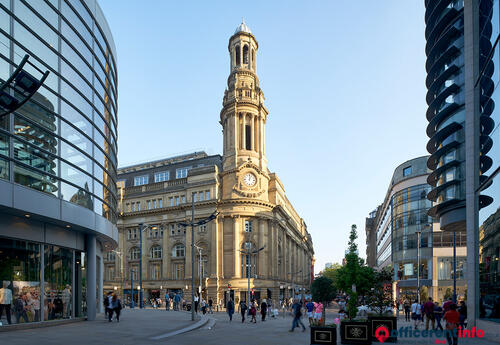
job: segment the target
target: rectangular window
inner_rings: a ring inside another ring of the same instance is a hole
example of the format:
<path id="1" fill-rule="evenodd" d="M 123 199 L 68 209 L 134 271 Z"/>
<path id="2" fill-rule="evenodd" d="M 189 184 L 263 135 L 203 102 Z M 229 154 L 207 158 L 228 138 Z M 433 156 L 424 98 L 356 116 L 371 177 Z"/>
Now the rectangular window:
<path id="1" fill-rule="evenodd" d="M 184 265 L 182 264 L 175 264 L 174 267 L 174 279 L 179 280 L 184 279 Z"/>
<path id="2" fill-rule="evenodd" d="M 132 231 L 133 230 L 129 229 L 128 228 L 127 235 L 128 240 L 130 240 L 132 237 Z"/>
<path id="3" fill-rule="evenodd" d="M 183 178 L 187 177 L 188 171 L 192 168 L 190 167 L 183 167 L 185 168 L 180 168 L 176 169 L 176 179 Z"/>
<path id="4" fill-rule="evenodd" d="M 156 209 L 157 207 L 157 200 L 153 200 L 153 208 Z"/>
<path id="5" fill-rule="evenodd" d="M 175 199 L 175 204 L 177 207 L 180 203 L 180 199 L 179 196 L 176 196 Z"/>
<path id="6" fill-rule="evenodd" d="M 170 224 L 170 232 L 172 236 L 175 235 L 175 224 Z"/>
<path id="7" fill-rule="evenodd" d="M 252 221 L 248 220 L 245 220 L 245 232 L 252 232 Z"/>
<path id="8" fill-rule="evenodd" d="M 108 266 L 108 280 L 114 280 L 115 278 L 115 267 L 113 266 Z"/>
<path id="9" fill-rule="evenodd" d="M 158 207 L 161 208 L 163 207 L 162 203 L 162 199 L 158 199 Z"/>
<path id="10" fill-rule="evenodd" d="M 252 149 L 251 144 L 251 127 L 250 125 L 246 125 L 245 128 L 245 148 L 246 150 L 250 150 Z"/>
<path id="11" fill-rule="evenodd" d="M 204 194 L 202 190 L 200 193 L 199 191 L 199 197 L 200 201 L 203 201 L 204 199 Z"/>
<path id="12" fill-rule="evenodd" d="M 209 191 L 205 191 L 205 198 L 206 200 L 210 200 L 210 191 L 208 190 Z"/>
<path id="13" fill-rule="evenodd" d="M 199 230 L 200 233 L 205 233 L 207 229 L 207 225 L 205 224 L 201 225 L 200 225 L 198 230 Z"/>
<path id="14" fill-rule="evenodd" d="M 149 200 L 147 200 L 147 209 L 150 210 L 151 208 L 151 201 Z"/>
<path id="15" fill-rule="evenodd" d="M 134 212 L 135 212 L 136 209 L 135 202 L 132 202 L 131 205 L 131 211 Z"/>
<path id="16" fill-rule="evenodd" d="M 139 186 L 143 185 L 148 184 L 148 176 L 146 175 L 142 175 L 144 176 L 140 176 L 134 177 L 134 186 Z"/>
<path id="17" fill-rule="evenodd" d="M 403 177 L 409 176 L 412 172 L 412 167 L 410 166 L 403 169 Z"/>
<path id="18" fill-rule="evenodd" d="M 183 204 L 186 203 L 186 198 L 184 194 L 181 198 L 182 198 L 182 202 Z"/>
<path id="19" fill-rule="evenodd" d="M 159 182 L 168 181 L 169 179 L 169 171 L 165 171 L 163 172 L 155 173 L 154 175 L 154 179 L 155 183 Z"/>
<path id="20" fill-rule="evenodd" d="M 152 264 L 151 267 L 151 279 L 154 280 L 159 280 L 161 277 L 161 268 L 160 264 Z"/>
<path id="21" fill-rule="evenodd" d="M 137 211 L 140 211 L 141 209 L 141 203 L 139 202 L 136 203 L 137 209 Z"/>
<path id="22" fill-rule="evenodd" d="M 195 192 L 193 193 L 192 194 L 194 203 L 195 202 L 199 201 L 197 199 L 197 193 Z"/>
<path id="23" fill-rule="evenodd" d="M 126 205 L 126 211 L 129 212 L 131 211 L 130 205 L 128 202 Z"/>
<path id="24" fill-rule="evenodd" d="M 174 206 L 174 201 L 173 197 L 171 197 L 169 198 L 170 204 L 170 206 Z"/>

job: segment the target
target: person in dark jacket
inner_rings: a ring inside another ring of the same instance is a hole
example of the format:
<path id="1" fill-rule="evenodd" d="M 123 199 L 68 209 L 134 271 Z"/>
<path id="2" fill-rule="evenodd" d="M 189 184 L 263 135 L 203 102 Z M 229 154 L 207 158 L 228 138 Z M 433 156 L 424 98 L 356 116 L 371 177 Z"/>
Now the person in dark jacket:
<path id="1" fill-rule="evenodd" d="M 301 320 L 302 313 L 301 310 L 301 305 L 299 304 L 297 299 L 294 299 L 294 302 L 292 306 L 292 312 L 294 316 L 293 322 L 292 323 L 292 327 L 289 331 L 289 332 L 293 332 L 295 327 L 299 327 L 299 323 L 302 327 L 304 333 L 306 329 L 304 325 Z"/>
<path id="2" fill-rule="evenodd" d="M 247 309 L 248 309 L 246 304 L 245 301 L 242 300 L 240 304 L 240 311 L 242 318 L 242 322 L 243 324 L 245 320 L 245 316 Z"/>
<path id="3" fill-rule="evenodd" d="M 443 308 L 437 303 L 439 302 L 435 302 L 434 309 L 434 313 L 436 325 L 436 329 L 444 330 L 441 324 L 441 320 L 443 316 Z"/>
<path id="4" fill-rule="evenodd" d="M 23 318 L 24 322 L 28 324 L 29 321 L 26 310 L 27 308 L 26 296 L 27 295 L 23 294 L 18 296 L 18 297 L 14 302 L 14 309 L 16 317 L 17 323 L 20 323 L 20 319 Z"/>
<path id="5" fill-rule="evenodd" d="M 113 311 L 115 313 L 117 322 L 119 322 L 120 314 L 122 308 L 121 301 L 117 296 L 116 294 L 113 294 L 111 300 L 109 308 L 109 322 L 112 322 Z"/>
<path id="6" fill-rule="evenodd" d="M 459 325 L 464 329 L 466 328 L 465 323 L 466 318 L 467 320 L 467 307 L 464 300 L 460 302 L 460 308 L 459 306 L 458 311 L 460 315 L 459 322 L 460 320 Z"/>
<path id="7" fill-rule="evenodd" d="M 230 323 L 232 321 L 232 317 L 234 313 L 234 303 L 230 297 L 226 305 L 226 309 L 230 319 Z"/>
<path id="8" fill-rule="evenodd" d="M 267 304 L 266 299 L 263 299 L 262 303 L 261 304 L 261 309 L 260 307 L 261 311 L 262 319 L 260 320 L 265 321 L 266 316 L 267 312 L 268 305 Z"/>

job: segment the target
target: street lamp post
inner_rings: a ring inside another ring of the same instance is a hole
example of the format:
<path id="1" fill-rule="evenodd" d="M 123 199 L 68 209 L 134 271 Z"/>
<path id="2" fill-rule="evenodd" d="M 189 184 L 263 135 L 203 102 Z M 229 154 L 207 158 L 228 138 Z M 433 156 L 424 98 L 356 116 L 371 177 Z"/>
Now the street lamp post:
<path id="1" fill-rule="evenodd" d="M 121 252 L 114 250 L 112 251 L 119 255 L 120 259 L 120 298 L 123 303 L 123 255 Z"/>
<path id="2" fill-rule="evenodd" d="M 200 282 L 199 287 L 199 292 L 201 298 L 202 284 L 202 273 L 203 275 L 202 268 L 202 248 L 196 245 L 194 245 L 198 251 L 199 253 L 199 278 Z"/>
<path id="3" fill-rule="evenodd" d="M 456 233 L 457 232 L 453 231 L 453 303 L 457 304 L 457 300 L 456 281 Z"/>
<path id="4" fill-rule="evenodd" d="M 195 246 L 194 241 L 194 227 L 205 224 L 212 220 L 216 219 L 216 218 L 219 213 L 216 211 L 210 215 L 210 216 L 195 223 L 194 220 L 194 194 L 193 192 L 191 197 L 192 201 L 192 208 L 191 223 L 180 223 L 183 227 L 191 226 L 191 264 L 192 268 L 191 273 L 191 286 L 192 290 L 191 297 L 191 320 L 193 321 L 195 320 L 194 299 L 194 268 L 195 270 L 194 262 L 195 258 L 194 251 Z"/>

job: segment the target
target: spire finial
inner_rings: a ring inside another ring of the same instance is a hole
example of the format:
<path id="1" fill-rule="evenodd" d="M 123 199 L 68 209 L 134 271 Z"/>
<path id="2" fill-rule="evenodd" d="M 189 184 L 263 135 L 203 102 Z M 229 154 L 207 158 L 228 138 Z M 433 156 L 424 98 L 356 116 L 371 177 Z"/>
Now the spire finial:
<path id="1" fill-rule="evenodd" d="M 245 24 L 244 17 L 242 17 L 242 24 Z"/>

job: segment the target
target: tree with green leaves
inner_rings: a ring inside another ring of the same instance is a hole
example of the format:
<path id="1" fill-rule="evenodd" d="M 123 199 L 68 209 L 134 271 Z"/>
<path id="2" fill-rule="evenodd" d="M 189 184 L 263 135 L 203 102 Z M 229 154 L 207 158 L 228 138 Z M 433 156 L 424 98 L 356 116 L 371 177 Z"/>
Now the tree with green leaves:
<path id="1" fill-rule="evenodd" d="M 356 243 L 357 237 L 357 226 L 352 224 L 348 244 L 348 251 L 345 256 L 345 265 L 338 269 L 336 273 L 336 284 L 337 288 L 349 294 L 350 297 L 347 310 L 349 318 L 351 319 L 355 317 L 357 313 L 357 302 L 358 296 L 365 296 L 373 286 L 374 280 L 374 274 L 373 269 L 365 265 L 363 259 L 359 258 L 358 253 L 358 248 Z"/>
<path id="2" fill-rule="evenodd" d="M 333 284 L 332 280 L 324 276 L 320 276 L 315 279 L 314 280 L 311 287 L 311 291 L 313 300 L 317 301 L 321 301 L 323 304 L 323 310 L 322 319 L 324 325 L 325 315 L 325 311 L 327 303 L 331 301 L 336 295 L 336 290 Z"/>

